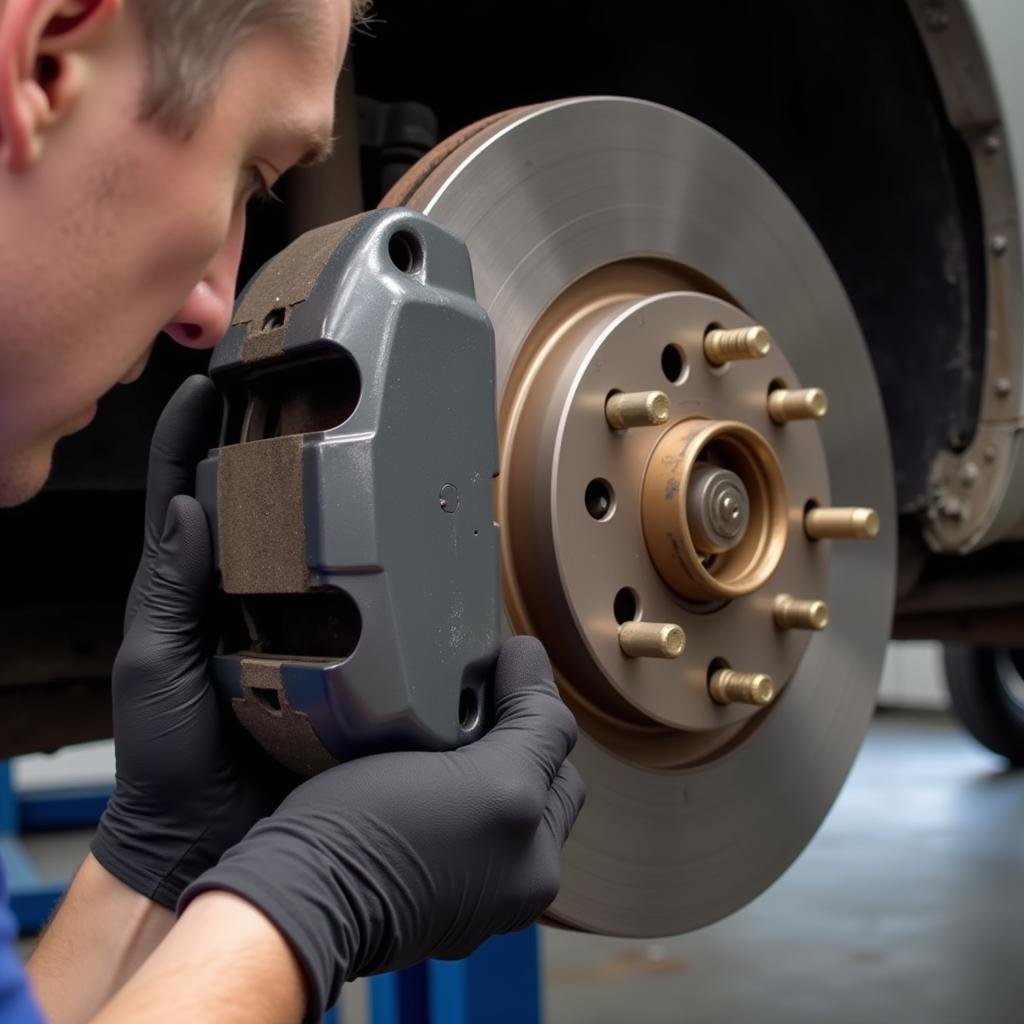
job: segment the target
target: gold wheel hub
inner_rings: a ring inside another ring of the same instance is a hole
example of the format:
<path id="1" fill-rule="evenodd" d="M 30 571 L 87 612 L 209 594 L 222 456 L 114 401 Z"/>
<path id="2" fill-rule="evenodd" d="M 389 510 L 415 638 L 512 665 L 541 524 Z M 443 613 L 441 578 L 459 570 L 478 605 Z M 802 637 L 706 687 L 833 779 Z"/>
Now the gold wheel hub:
<path id="1" fill-rule="evenodd" d="M 826 588 L 830 547 L 808 538 L 803 525 L 805 505 L 827 505 L 830 498 L 826 462 L 816 421 L 777 423 L 771 416 L 769 394 L 801 385 L 778 343 L 756 357 L 712 363 L 705 342 L 709 334 L 753 337 L 756 324 L 718 290 L 684 268 L 638 260 L 603 268 L 567 289 L 540 319 L 513 367 L 503 409 L 503 465 L 499 483 L 507 604 L 516 628 L 542 637 L 560 670 L 560 682 L 588 732 L 620 755 L 649 766 L 678 767 L 717 754 L 766 713 L 764 693 L 777 699 L 807 648 L 809 630 L 780 628 L 773 607 L 778 596 L 817 599 Z M 766 679 L 759 687 L 710 688 L 714 675 L 722 670 Z M 637 426 L 617 428 L 632 408 Z"/>

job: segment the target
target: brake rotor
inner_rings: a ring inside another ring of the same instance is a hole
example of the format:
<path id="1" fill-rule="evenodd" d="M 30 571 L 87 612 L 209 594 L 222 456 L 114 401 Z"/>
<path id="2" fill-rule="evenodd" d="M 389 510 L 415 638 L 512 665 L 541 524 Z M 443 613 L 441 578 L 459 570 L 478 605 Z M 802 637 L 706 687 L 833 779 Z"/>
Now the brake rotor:
<path id="1" fill-rule="evenodd" d="M 588 802 L 564 851 L 561 892 L 548 914 L 562 925 L 615 936 L 659 936 L 691 930 L 727 916 L 766 889 L 808 843 L 842 785 L 869 722 L 892 615 L 896 541 L 892 467 L 882 403 L 855 316 L 826 255 L 794 207 L 758 165 L 707 126 L 665 107 L 619 98 L 582 98 L 515 110 L 470 127 L 437 148 L 400 180 L 381 205 L 409 205 L 456 231 L 470 246 L 478 294 L 496 331 L 501 451 L 495 506 L 502 529 L 506 612 L 511 630 L 539 635 L 550 652 L 561 691 L 582 725 L 574 761 L 587 783 Z"/>

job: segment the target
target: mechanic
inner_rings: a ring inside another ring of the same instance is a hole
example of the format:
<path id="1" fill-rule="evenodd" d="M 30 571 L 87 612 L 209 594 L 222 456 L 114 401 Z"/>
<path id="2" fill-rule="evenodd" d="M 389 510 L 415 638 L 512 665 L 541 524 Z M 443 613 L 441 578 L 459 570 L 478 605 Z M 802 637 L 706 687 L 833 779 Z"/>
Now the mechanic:
<path id="1" fill-rule="evenodd" d="M 457 752 L 378 755 L 334 768 L 283 793 L 278 770 L 217 712 L 200 627 L 211 578 L 211 541 L 202 509 L 188 493 L 195 462 L 215 440 L 220 402 L 207 378 L 186 380 L 158 423 L 151 451 L 143 554 L 128 603 L 125 638 L 112 677 L 117 782 L 87 857 L 23 976 L 14 948 L 15 927 L 0 885 L 0 1022 L 275 1021 L 316 1020 L 348 979 L 434 957 L 462 957 L 491 934 L 519 929 L 536 919 L 558 891 L 560 849 L 583 803 L 583 784 L 566 759 L 576 737 L 575 721 L 557 696 L 544 650 L 530 637 L 506 642 L 495 667 L 493 728 L 482 740 Z M 0 0 L 0 271 L 5 306 L 0 338 L 0 506 L 25 502 L 44 486 L 57 439 L 85 427 L 107 389 L 140 376 L 158 331 L 191 348 L 212 347 L 229 324 L 249 198 L 268 189 L 287 167 L 322 157 L 331 145 L 335 81 L 348 43 L 354 0 Z"/>

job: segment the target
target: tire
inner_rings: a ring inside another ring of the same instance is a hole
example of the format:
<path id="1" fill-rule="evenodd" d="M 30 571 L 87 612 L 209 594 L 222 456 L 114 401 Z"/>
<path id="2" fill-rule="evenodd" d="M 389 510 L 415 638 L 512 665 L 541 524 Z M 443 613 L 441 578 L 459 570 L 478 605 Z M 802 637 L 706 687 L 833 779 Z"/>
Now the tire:
<path id="1" fill-rule="evenodd" d="M 944 658 L 947 684 L 954 709 L 962 724 L 983 745 L 1019 766 L 1024 765 L 1024 648 L 977 648 L 946 645 Z"/>

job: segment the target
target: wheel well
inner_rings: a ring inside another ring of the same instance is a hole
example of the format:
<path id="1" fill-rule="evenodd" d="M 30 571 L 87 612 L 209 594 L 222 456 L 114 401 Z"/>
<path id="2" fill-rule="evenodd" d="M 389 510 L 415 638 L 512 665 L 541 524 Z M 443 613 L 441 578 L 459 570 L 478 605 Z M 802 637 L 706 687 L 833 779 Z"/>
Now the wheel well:
<path id="1" fill-rule="evenodd" d="M 667 104 L 702 120 L 729 137 L 763 166 L 790 196 L 821 240 L 846 287 L 865 334 L 885 401 L 893 448 L 900 511 L 911 513 L 925 505 L 929 467 L 937 450 L 967 445 L 977 422 L 984 343 L 984 268 L 976 187 L 966 149 L 948 124 L 923 47 L 905 4 L 870 0 L 856 5 L 821 4 L 818 0 L 777 0 L 769 5 L 730 0 L 709 4 L 642 8 L 626 17 L 621 3 L 592 2 L 584 19 L 572 2 L 550 4 L 539 20 L 530 8 L 505 10 L 497 20 L 492 8 L 465 0 L 450 0 L 439 19 L 434 7 L 377 0 L 378 25 L 354 43 L 356 89 L 379 100 L 418 100 L 435 110 L 444 136 L 495 110 L 562 96 L 605 93 L 635 96 Z"/>

